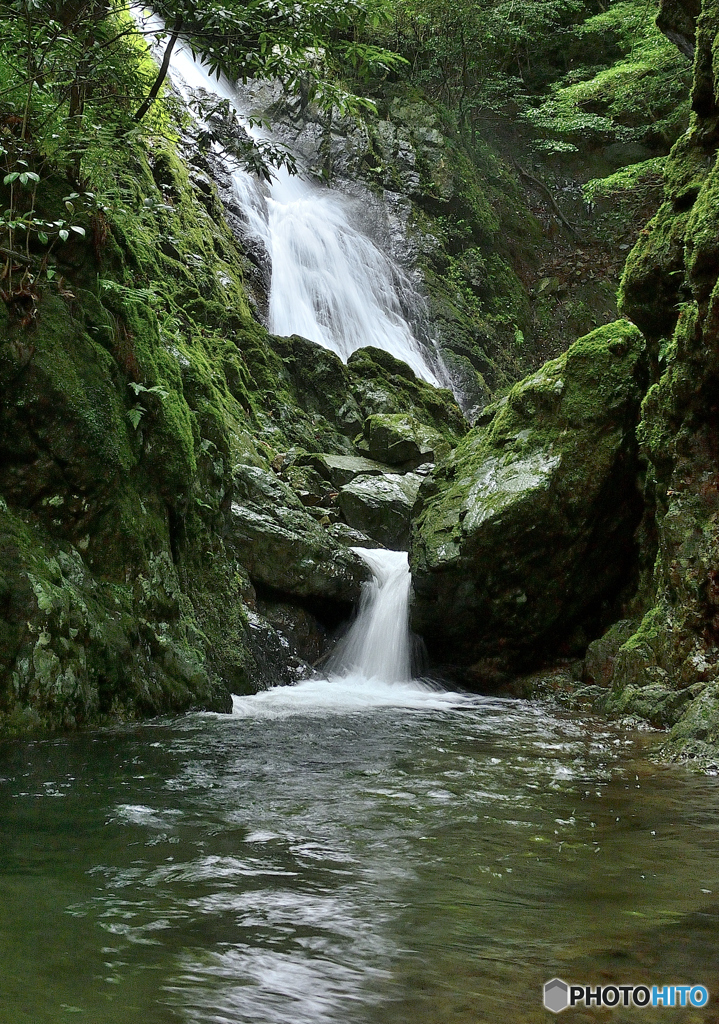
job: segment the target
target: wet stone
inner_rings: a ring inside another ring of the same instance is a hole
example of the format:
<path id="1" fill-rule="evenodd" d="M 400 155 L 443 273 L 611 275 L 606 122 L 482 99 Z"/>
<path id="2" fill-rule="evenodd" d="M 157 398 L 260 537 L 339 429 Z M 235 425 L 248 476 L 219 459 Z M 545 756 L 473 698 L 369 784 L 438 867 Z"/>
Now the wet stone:
<path id="1" fill-rule="evenodd" d="M 411 514 L 422 478 L 414 473 L 358 477 L 339 491 L 338 503 L 348 525 L 369 535 L 390 548 L 406 550 L 408 546 Z"/>

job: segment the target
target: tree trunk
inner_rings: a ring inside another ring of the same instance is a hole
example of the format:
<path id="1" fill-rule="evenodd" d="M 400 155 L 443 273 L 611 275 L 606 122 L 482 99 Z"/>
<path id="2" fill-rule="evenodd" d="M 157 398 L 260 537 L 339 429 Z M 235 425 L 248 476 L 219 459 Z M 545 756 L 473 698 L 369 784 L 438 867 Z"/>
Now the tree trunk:
<path id="1" fill-rule="evenodd" d="M 169 40 L 164 53 L 162 62 L 156 79 L 147 97 L 137 111 L 134 117 L 135 121 L 139 122 L 146 114 L 157 97 L 168 72 L 172 52 L 179 36 L 183 22 L 182 16 L 178 16 L 176 20 Z"/>

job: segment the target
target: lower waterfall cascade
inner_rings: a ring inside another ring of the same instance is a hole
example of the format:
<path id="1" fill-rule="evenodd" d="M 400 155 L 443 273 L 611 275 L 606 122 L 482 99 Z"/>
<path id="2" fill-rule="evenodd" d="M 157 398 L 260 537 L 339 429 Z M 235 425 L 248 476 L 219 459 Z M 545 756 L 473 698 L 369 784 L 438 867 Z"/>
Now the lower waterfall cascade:
<path id="1" fill-rule="evenodd" d="M 277 686 L 248 697 L 233 696 L 233 710 L 235 714 L 248 717 L 277 716 L 334 712 L 341 714 L 376 707 L 402 707 L 412 709 L 442 709 L 476 704 L 476 697 L 445 690 L 436 684 L 425 680 L 412 678 L 412 636 L 409 629 L 409 604 L 411 584 L 407 552 L 381 549 L 353 548 L 373 571 L 374 579 L 365 584 L 357 616 L 344 637 L 340 640 L 325 666 L 326 677 L 309 679 L 290 686 Z"/>
<path id="2" fill-rule="evenodd" d="M 369 679 L 377 679 L 387 683 L 408 683 L 411 678 L 411 639 L 408 622 L 411 581 L 406 552 L 377 549 L 352 548 L 370 566 L 374 575 L 373 580 L 365 584 L 357 617 L 346 636 L 341 640 L 329 661 L 327 667 L 331 676 L 357 675 Z"/>
<path id="3" fill-rule="evenodd" d="M 382 349 L 408 364 L 419 377 L 437 386 L 449 386 L 449 378 L 436 351 L 416 338 L 404 310 L 421 305 L 421 297 L 407 275 L 366 235 L 351 224 L 351 202 L 340 193 L 307 180 L 301 173 L 292 175 L 284 167 L 273 169 L 273 180 L 267 185 L 225 158 L 250 236 L 266 251 L 272 267 L 269 297 L 269 330 L 282 337 L 297 334 L 330 349 L 345 361 L 356 350 L 370 345 Z M 187 100 L 194 90 L 206 90 L 228 100 L 242 120 L 241 101 L 229 80 L 211 78 L 206 68 L 192 57 L 189 49 L 179 44 L 172 54 L 169 71 L 170 79 Z M 267 136 L 261 130 L 245 124 L 247 132 L 257 140 Z"/>

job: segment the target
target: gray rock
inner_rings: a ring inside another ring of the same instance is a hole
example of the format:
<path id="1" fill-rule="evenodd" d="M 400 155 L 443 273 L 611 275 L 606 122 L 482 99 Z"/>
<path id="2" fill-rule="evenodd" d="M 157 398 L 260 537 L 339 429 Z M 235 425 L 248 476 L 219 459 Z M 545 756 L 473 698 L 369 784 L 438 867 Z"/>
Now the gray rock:
<path id="1" fill-rule="evenodd" d="M 265 601 L 259 600 L 257 604 L 257 610 L 261 615 L 288 644 L 295 662 L 289 665 L 296 678 L 298 669 L 302 667 L 302 663 L 309 666 L 318 661 L 327 650 L 329 638 L 328 630 L 307 610 L 297 605 L 286 602 Z M 307 666 L 304 674 L 309 674 Z"/>
<path id="2" fill-rule="evenodd" d="M 341 488 L 360 475 L 379 475 L 393 472 L 390 466 L 359 456 L 349 456 L 321 453 L 300 457 L 297 464 L 309 466 L 316 470 L 324 479 L 329 480 L 334 487 Z"/>
<path id="3" fill-rule="evenodd" d="M 253 692 L 264 690 L 277 685 L 291 685 L 312 675 L 312 667 L 288 639 L 284 631 L 276 628 L 276 623 L 265 616 L 248 610 L 247 615 L 247 645 L 251 660 L 251 668 Z"/>
<path id="4" fill-rule="evenodd" d="M 588 646 L 585 658 L 582 679 L 590 685 L 608 686 L 612 680 L 615 660 L 621 647 L 636 631 L 639 624 L 637 620 L 624 619 L 617 622 L 601 637 L 593 642 Z"/>
<path id="5" fill-rule="evenodd" d="M 330 525 L 327 529 L 327 533 L 342 544 L 353 547 L 376 548 L 386 546 L 379 542 L 376 538 L 371 538 L 366 534 L 349 526 L 346 523 L 338 522 Z"/>
<path id="6" fill-rule="evenodd" d="M 326 598 L 355 603 L 359 598 L 362 583 L 371 577 L 367 566 L 355 554 L 332 537 L 310 516 L 294 493 L 271 472 L 252 466 L 241 465 L 235 468 L 235 499 L 231 506 L 233 530 L 230 540 L 238 559 L 246 568 L 253 583 L 302 598 L 313 597 Z"/>
<path id="7" fill-rule="evenodd" d="M 489 689 L 558 656 L 575 658 L 585 652 L 587 635 L 596 635 L 636 557 L 635 533 L 642 511 L 635 427 L 646 378 L 643 338 L 632 325 L 620 321 L 593 332 L 511 390 L 506 401 L 495 405 L 493 418 L 470 432 L 447 461 L 423 482 L 415 511 L 410 558 L 414 587 L 413 627 L 424 639 L 431 655 L 440 664 L 457 667 L 466 685 Z"/>
<path id="8" fill-rule="evenodd" d="M 639 143 L 633 142 L 616 142 L 604 148 L 603 154 L 608 163 L 614 168 L 618 168 L 650 159 L 653 155 L 652 151 Z"/>
<path id="9" fill-rule="evenodd" d="M 391 549 L 406 550 L 408 546 L 411 515 L 422 478 L 414 473 L 392 474 L 381 476 L 360 476 L 340 490 L 338 502 L 345 519 L 352 528 L 362 531 Z"/>
<path id="10" fill-rule="evenodd" d="M 365 424 L 365 438 L 370 458 L 395 466 L 418 464 L 435 460 L 435 449 L 444 443 L 441 435 L 422 424 L 411 414 L 387 414 L 380 413 L 369 416 Z"/>

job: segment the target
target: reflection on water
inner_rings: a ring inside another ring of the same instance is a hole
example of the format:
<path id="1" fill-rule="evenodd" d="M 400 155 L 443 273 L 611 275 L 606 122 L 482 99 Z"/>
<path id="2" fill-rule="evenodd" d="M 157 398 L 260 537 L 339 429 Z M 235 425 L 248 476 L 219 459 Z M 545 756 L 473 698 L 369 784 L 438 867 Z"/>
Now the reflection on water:
<path id="1" fill-rule="evenodd" d="M 76 1019 L 101 1024 L 242 1024 L 462 1024 L 545 1021 L 540 985 L 554 975 L 595 984 L 704 982 L 713 992 L 705 1010 L 640 1011 L 642 1022 L 670 1018 L 681 1023 L 716 1021 L 719 793 L 717 781 L 650 764 L 643 756 L 654 739 L 516 701 L 443 699 L 428 692 L 411 707 L 356 705 L 350 712 L 329 706 L 326 692 L 296 703 L 291 714 L 258 705 L 232 717 L 202 715 L 125 730 L 0 746 L 3 841 L 0 853 L 0 1023 L 38 1024 Z M 638 1021 L 640 1010 L 566 1011 L 558 1020 Z"/>

